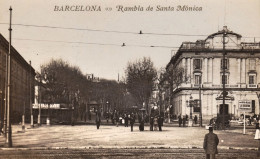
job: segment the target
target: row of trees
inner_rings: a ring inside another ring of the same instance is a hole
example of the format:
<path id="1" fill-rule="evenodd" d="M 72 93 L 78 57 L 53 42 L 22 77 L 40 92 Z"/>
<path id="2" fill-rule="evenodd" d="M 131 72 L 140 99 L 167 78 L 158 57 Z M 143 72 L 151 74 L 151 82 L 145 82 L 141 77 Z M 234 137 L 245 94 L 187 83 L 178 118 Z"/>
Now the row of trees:
<path id="1" fill-rule="evenodd" d="M 102 79 L 98 82 L 94 82 L 88 79 L 77 66 L 72 66 L 68 63 L 60 59 L 58 60 L 52 60 L 48 63 L 41 66 L 41 71 L 37 75 L 38 80 L 42 82 L 46 88 L 42 93 L 41 102 L 46 103 L 65 103 L 70 104 L 71 107 L 74 107 L 75 116 L 78 118 L 82 118 L 82 112 L 86 112 L 86 104 L 92 100 L 104 105 L 109 103 L 109 106 L 112 110 L 103 110 L 106 111 L 112 111 L 115 109 L 123 111 L 133 106 L 141 106 L 144 104 L 147 111 L 150 97 L 155 87 L 158 82 L 167 81 L 170 83 L 170 87 L 173 88 L 173 83 L 178 84 L 182 83 L 182 75 L 184 71 L 183 69 L 178 69 L 177 73 L 173 70 L 169 72 L 164 69 L 157 71 L 153 63 L 150 58 L 145 57 L 134 62 L 128 62 L 127 66 L 125 70 L 126 76 L 124 82 L 115 81 Z"/>

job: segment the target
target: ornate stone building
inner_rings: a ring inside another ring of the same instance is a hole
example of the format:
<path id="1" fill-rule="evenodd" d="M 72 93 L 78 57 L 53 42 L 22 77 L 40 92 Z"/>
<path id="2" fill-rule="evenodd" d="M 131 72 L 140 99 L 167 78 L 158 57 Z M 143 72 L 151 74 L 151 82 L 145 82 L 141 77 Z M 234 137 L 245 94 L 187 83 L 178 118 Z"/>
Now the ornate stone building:
<path id="1" fill-rule="evenodd" d="M 22 115 L 24 111 L 28 113 L 29 111 L 30 113 L 30 96 L 33 103 L 34 99 L 34 83 L 35 71 L 24 59 L 13 46 L 11 49 L 11 94 L 10 98 L 11 106 L 12 120 L 15 122 L 20 122 L 22 119 Z M 5 95 L 6 75 L 6 62 L 8 55 L 9 42 L 0 34 L 0 120 L 3 121 L 5 104 Z M 31 86 L 31 92 L 30 89 L 30 84 Z"/>
<path id="2" fill-rule="evenodd" d="M 178 86 L 173 81 L 173 87 L 167 87 L 171 90 L 167 90 L 170 97 L 164 97 L 165 99 L 169 99 L 170 103 L 173 107 L 173 113 L 176 115 L 190 115 L 190 110 L 192 110 L 193 115 L 199 115 L 200 109 L 199 104 L 191 109 L 186 105 L 191 96 L 195 100 L 199 100 L 199 94 L 201 94 L 201 100 L 203 120 L 207 121 L 213 117 L 216 117 L 218 113 L 223 113 L 231 115 L 233 117 L 238 117 L 242 112 L 239 111 L 241 101 L 246 101 L 253 108 L 250 110 L 251 114 L 259 114 L 259 101 L 257 95 L 260 91 L 260 43 L 241 42 L 242 36 L 227 29 L 225 26 L 222 30 L 210 35 L 204 40 L 199 40 L 195 42 L 183 42 L 175 55 L 171 59 L 166 68 L 167 72 L 173 72 L 172 76 L 176 76 L 176 70 L 181 68 L 184 70 L 178 75 L 184 79 Z M 224 81 L 227 93 L 225 101 L 225 105 L 223 105 L 222 94 Z M 225 41 L 225 60 L 223 60 L 223 41 Z M 223 72 L 225 68 L 225 79 Z"/>

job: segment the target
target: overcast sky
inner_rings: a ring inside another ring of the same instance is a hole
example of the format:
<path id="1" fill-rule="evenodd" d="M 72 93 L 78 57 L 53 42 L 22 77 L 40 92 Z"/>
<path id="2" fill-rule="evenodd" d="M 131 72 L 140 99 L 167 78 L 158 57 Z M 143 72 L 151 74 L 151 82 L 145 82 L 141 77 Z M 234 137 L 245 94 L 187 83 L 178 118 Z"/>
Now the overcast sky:
<path id="1" fill-rule="evenodd" d="M 170 60 L 171 56 L 184 41 L 195 41 L 199 39 L 205 39 L 207 36 L 198 36 L 212 34 L 222 29 L 223 25 L 227 25 L 230 30 L 242 35 L 242 41 L 253 41 L 255 36 L 256 42 L 260 41 L 260 0 L 185 0 L 36 0 L 0 0 L 0 33 L 8 40 L 8 25 L 4 23 L 9 23 L 9 7 L 12 6 L 13 12 L 12 23 L 21 25 L 13 25 L 12 44 L 23 57 L 27 61 L 32 60 L 32 65 L 38 72 L 41 65 L 46 63 L 52 58 L 56 59 L 61 58 L 73 65 L 79 66 L 83 73 L 94 73 L 95 76 L 110 79 L 117 79 L 119 73 L 122 77 L 128 61 L 134 61 L 145 56 L 151 58 L 157 68 L 165 67 Z M 74 6 L 100 6 L 102 11 L 55 11 L 55 5 L 61 10 L 61 6 L 65 10 L 65 5 Z M 118 5 L 125 7 L 131 7 L 138 6 L 143 7 L 143 11 L 128 11 L 124 12 L 116 10 Z M 179 5 L 181 6 L 186 5 L 190 7 L 201 7 L 203 11 L 176 11 Z M 158 5 L 165 7 L 169 6 L 174 7 L 174 11 L 155 11 Z M 197 35 L 195 36 L 188 36 L 166 35 L 172 34 Z M 154 7 L 153 11 L 145 11 L 148 6 Z M 49 27 L 32 27 L 34 26 L 51 26 Z M 151 46 L 168 46 L 166 47 L 149 47 Z M 73 29 L 61 29 L 63 28 L 75 28 Z M 144 34 L 140 35 L 140 29 Z M 146 34 L 144 33 L 154 33 L 156 34 Z M 125 47 L 120 46 L 125 43 Z"/>

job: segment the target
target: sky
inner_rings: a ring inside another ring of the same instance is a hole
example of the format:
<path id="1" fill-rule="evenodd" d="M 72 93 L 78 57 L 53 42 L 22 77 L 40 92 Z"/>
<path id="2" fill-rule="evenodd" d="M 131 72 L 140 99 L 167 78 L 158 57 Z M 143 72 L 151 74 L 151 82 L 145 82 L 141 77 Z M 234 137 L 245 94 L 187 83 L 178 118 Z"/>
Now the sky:
<path id="1" fill-rule="evenodd" d="M 182 42 L 201 40 L 205 39 L 207 36 L 220 30 L 226 25 L 228 29 L 242 35 L 242 41 L 249 42 L 260 41 L 260 0 L 184 0 L 7 0 L 0 0 L 0 33 L 8 40 L 9 38 L 8 25 L 10 17 L 9 7 L 12 6 L 12 44 L 28 63 L 31 59 L 33 68 L 37 71 L 40 71 L 40 66 L 46 64 L 52 59 L 62 59 L 74 66 L 78 66 L 84 75 L 93 73 L 95 77 L 117 80 L 119 73 L 120 79 L 125 75 L 125 70 L 128 62 L 134 62 L 139 59 L 145 57 L 150 57 L 157 69 L 163 68 L 169 63 L 171 56 L 175 53 Z M 184 6 L 201 9 L 201 11 L 182 11 L 178 10 L 178 6 Z M 96 7 L 97 11 L 74 11 L 76 6 L 85 8 L 88 7 Z M 170 7 L 175 9 L 169 11 L 157 11 L 157 6 L 164 7 Z M 129 11 L 129 7 L 136 7 L 144 10 Z M 66 6 L 71 7 L 71 10 L 65 10 Z M 120 7 L 128 11 L 117 10 Z M 145 10 L 150 6 L 153 10 Z M 138 34 L 141 30 L 143 34 Z M 125 43 L 124 47 L 121 46 Z"/>

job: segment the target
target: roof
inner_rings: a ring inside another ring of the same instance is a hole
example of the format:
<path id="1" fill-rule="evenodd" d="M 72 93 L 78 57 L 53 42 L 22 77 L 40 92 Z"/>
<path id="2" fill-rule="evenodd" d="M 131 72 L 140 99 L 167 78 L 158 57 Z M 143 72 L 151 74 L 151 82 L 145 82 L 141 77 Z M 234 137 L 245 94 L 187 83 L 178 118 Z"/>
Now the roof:
<path id="1" fill-rule="evenodd" d="M 223 33 L 225 33 L 237 36 L 239 38 L 243 37 L 239 34 L 233 32 L 227 29 L 227 26 L 225 26 L 224 25 L 223 30 L 219 31 L 208 36 L 205 40 L 205 41 L 210 38 L 214 38 L 212 37 L 219 35 L 223 35 Z"/>
<path id="2" fill-rule="evenodd" d="M 11 46 L 11 56 L 16 59 L 17 62 L 21 64 L 21 66 L 22 66 L 26 69 L 30 70 L 31 68 L 31 72 L 35 75 L 36 75 L 34 68 L 23 58 L 13 46 Z M 9 43 L 0 32 L 0 46 L 1 44 L 3 48 L 7 53 L 9 50 Z"/>

